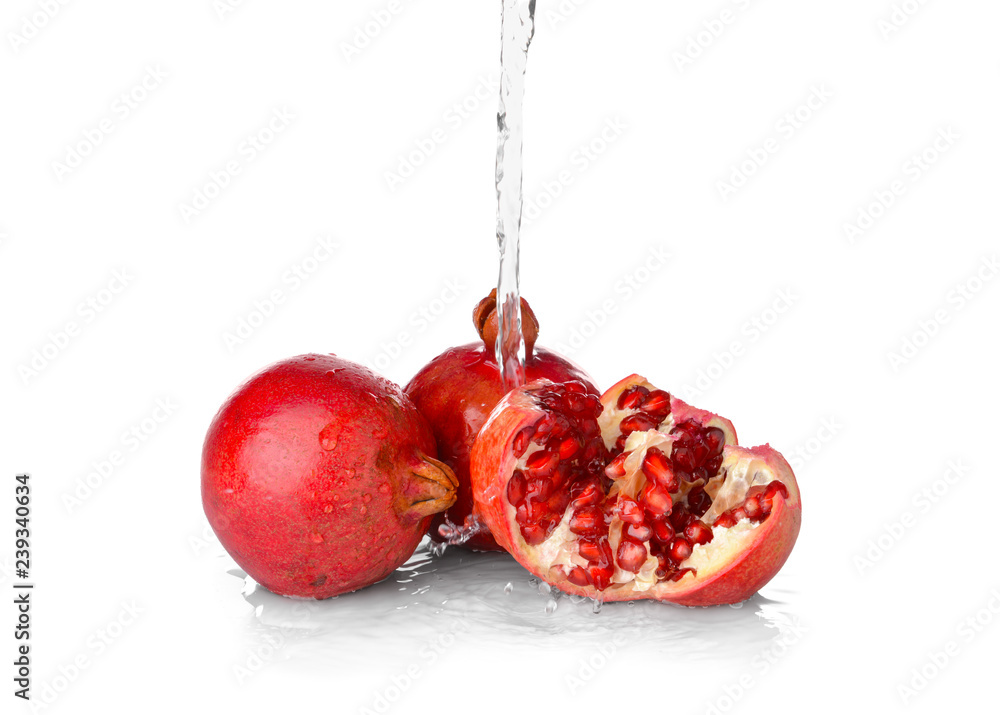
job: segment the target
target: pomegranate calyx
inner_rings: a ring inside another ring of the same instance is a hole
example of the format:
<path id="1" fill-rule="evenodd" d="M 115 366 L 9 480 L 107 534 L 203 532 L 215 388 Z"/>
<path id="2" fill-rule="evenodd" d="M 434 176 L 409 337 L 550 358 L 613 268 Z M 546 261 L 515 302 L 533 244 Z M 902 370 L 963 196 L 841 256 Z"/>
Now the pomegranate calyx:
<path id="1" fill-rule="evenodd" d="M 495 347 L 499 333 L 499 326 L 497 312 L 497 292 L 494 288 L 488 296 L 479 302 L 473 312 L 473 318 L 474 324 L 487 349 L 492 351 Z M 526 359 L 530 359 L 539 333 L 539 324 L 536 316 L 526 300 L 521 297 L 521 320 Z"/>
<path id="2" fill-rule="evenodd" d="M 457 497 L 458 481 L 452 469 L 443 462 L 418 452 L 416 463 L 409 469 L 414 479 L 407 481 L 407 487 L 401 496 L 398 510 L 401 515 L 418 520 L 445 511 L 455 503 Z"/>

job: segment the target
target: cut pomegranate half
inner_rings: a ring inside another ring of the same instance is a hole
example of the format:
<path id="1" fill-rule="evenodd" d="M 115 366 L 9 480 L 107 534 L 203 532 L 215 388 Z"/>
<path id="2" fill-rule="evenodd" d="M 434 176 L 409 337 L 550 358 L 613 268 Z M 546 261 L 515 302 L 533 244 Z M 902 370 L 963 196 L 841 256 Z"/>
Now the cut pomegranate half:
<path id="1" fill-rule="evenodd" d="M 796 479 L 784 458 L 770 447 L 740 448 L 731 421 L 691 406 L 633 375 L 613 386 L 599 401 L 580 383 L 539 380 L 506 394 L 478 435 L 472 454 L 472 483 L 477 506 L 498 542 L 532 573 L 564 591 L 609 601 L 649 598 L 699 606 L 738 602 L 750 597 L 777 573 L 792 550 L 800 526 L 801 510 Z"/>

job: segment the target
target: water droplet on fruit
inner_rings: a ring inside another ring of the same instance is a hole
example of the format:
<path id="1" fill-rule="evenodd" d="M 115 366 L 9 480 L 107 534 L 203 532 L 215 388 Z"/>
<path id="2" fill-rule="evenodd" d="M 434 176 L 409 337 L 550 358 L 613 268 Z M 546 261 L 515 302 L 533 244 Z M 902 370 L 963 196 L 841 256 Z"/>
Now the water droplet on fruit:
<path id="1" fill-rule="evenodd" d="M 345 476 L 348 478 L 352 478 L 355 476 L 356 472 L 353 468 L 346 468 L 344 471 Z"/>
<path id="2" fill-rule="evenodd" d="M 311 539 L 313 542 L 318 544 L 323 542 L 324 540 L 323 536 L 319 533 L 316 533 L 312 534 Z"/>
<path id="3" fill-rule="evenodd" d="M 361 506 L 360 511 L 360 512 L 362 515 L 366 514 L 368 510 L 366 506 Z"/>
<path id="4" fill-rule="evenodd" d="M 389 494 L 391 490 L 389 484 L 385 483 L 382 483 L 378 488 L 379 492 L 383 494 Z"/>
<path id="5" fill-rule="evenodd" d="M 372 498 L 371 494 L 366 493 L 362 496 L 363 500 L 366 504 L 371 502 Z"/>
<path id="6" fill-rule="evenodd" d="M 329 513 L 333 511 L 333 506 L 329 504 L 327 504 L 324 508 L 324 513 Z"/>
<path id="7" fill-rule="evenodd" d="M 337 445 L 340 431 L 340 425 L 330 422 L 320 433 L 319 437 L 321 447 L 327 451 L 331 451 L 335 449 Z"/>
<path id="8" fill-rule="evenodd" d="M 514 587 L 512 583 L 508 582 L 503 589 L 505 594 L 509 595 L 512 591 Z"/>
<path id="9" fill-rule="evenodd" d="M 373 431 L 373 436 L 377 439 L 385 439 L 388 435 L 388 430 L 383 427 L 381 427 Z"/>
<path id="10" fill-rule="evenodd" d="M 558 605 L 555 599 L 549 599 L 545 606 L 545 613 L 550 614 L 554 613 L 558 606 Z"/>

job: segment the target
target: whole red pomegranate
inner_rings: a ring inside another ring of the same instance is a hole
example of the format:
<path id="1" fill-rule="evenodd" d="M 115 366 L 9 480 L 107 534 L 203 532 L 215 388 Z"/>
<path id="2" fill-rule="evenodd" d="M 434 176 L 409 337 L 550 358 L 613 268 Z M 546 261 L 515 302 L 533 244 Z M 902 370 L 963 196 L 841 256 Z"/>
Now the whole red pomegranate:
<path id="1" fill-rule="evenodd" d="M 471 472 L 477 510 L 500 544 L 532 573 L 564 591 L 608 601 L 648 598 L 699 607 L 747 600 L 776 574 L 791 552 L 800 528 L 801 507 L 796 480 L 785 458 L 768 446 L 749 449 L 737 446 L 735 430 L 727 419 L 692 407 L 634 375 L 616 384 L 598 401 L 580 383 L 536 381 L 509 393 L 492 413 L 473 446 Z"/>
<path id="2" fill-rule="evenodd" d="M 430 530 L 431 539 L 445 541 L 438 529 L 443 525 L 472 526 L 473 504 L 470 471 L 470 455 L 476 436 L 492 410 L 505 394 L 495 356 L 495 346 L 499 330 L 498 326 L 496 289 L 473 310 L 473 321 L 482 341 L 450 349 L 432 360 L 406 385 L 405 392 L 431 424 L 437 443 L 440 459 L 453 468 L 459 484 L 457 500 L 449 510 L 435 517 Z M 538 320 L 527 302 L 521 298 L 522 331 L 525 345 L 525 372 L 527 381 L 543 378 L 558 382 L 575 380 L 584 385 L 586 391 L 596 396 L 600 394 L 583 371 L 564 357 L 535 345 L 539 330 Z M 501 550 L 491 534 L 484 528 L 472 534 L 463 545 L 479 550 Z"/>
<path id="3" fill-rule="evenodd" d="M 431 516 L 454 503 L 457 482 L 450 468 L 435 459 L 436 447 L 429 425 L 398 386 L 363 367 L 332 355 L 305 355 L 275 363 L 247 381 L 223 404 L 208 429 L 202 456 L 202 499 L 207 518 L 226 550 L 248 574 L 275 594 L 323 599 L 379 582 L 410 557 L 429 525 Z"/>

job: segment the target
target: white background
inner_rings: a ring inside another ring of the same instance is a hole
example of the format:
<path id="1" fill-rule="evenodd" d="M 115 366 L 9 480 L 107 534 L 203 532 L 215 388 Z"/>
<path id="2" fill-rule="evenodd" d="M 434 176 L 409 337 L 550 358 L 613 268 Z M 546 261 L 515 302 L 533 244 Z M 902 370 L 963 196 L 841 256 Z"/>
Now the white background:
<path id="1" fill-rule="evenodd" d="M 744 444 L 770 443 L 794 460 L 806 516 L 797 548 L 781 574 L 744 607 L 692 611 L 654 603 L 608 606 L 596 617 L 587 603 L 548 599 L 512 560 L 450 552 L 372 588 L 317 605 L 280 600 L 244 582 L 211 534 L 199 504 L 199 459 L 203 434 L 215 410 L 238 383 L 273 360 L 315 350 L 370 363 L 401 384 L 442 349 L 474 338 L 469 311 L 496 280 L 494 165 L 499 0 L 423 0 L 326 2 L 247 0 L 222 13 L 213 0 L 53 2 L 6 0 L 0 13 L 0 284 L 2 288 L 2 603 L 4 713 L 11 702 L 14 474 L 33 474 L 34 693 L 45 712 L 282 709 L 289 712 L 506 712 L 553 707 L 684 712 L 943 712 L 991 701 L 1000 627 L 1000 578 L 995 551 L 997 354 L 997 233 L 1000 5 L 982 0 L 906 3 L 894 26 L 891 0 L 693 2 L 540 0 L 528 79 L 525 193 L 535 208 L 523 234 L 522 289 L 542 321 L 541 343 L 569 353 L 605 388 L 633 371 L 734 420 Z M 181 213 L 231 160 L 241 171 L 197 216 Z M 252 160 L 240 146 L 278 111 L 295 116 Z M 253 313 L 276 289 L 285 300 L 264 319 Z M 877 216 L 860 234 L 844 228 L 864 211 Z M 94 471 L 117 450 L 124 461 L 103 478 Z M 337 250 L 312 257 L 321 237 L 335 238 Z M 386 176 L 419 162 L 401 184 Z M 141 97 L 126 113 L 119 96 Z"/>

